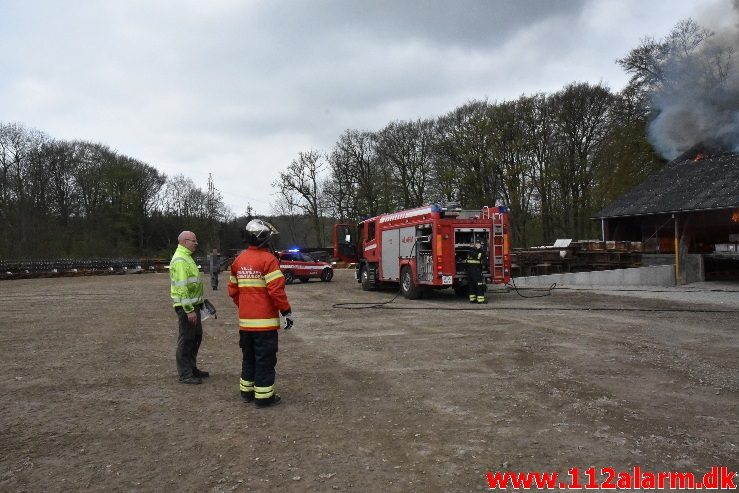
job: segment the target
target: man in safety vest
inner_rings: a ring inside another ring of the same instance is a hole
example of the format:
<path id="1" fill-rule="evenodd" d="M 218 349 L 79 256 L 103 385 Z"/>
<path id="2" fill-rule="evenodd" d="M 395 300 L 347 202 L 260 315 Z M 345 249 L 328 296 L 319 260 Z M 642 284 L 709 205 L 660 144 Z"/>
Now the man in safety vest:
<path id="1" fill-rule="evenodd" d="M 280 326 L 280 313 L 284 316 L 286 324 L 285 329 L 290 329 L 293 324 L 291 309 L 285 291 L 285 281 L 277 259 L 269 249 L 269 242 L 278 232 L 271 224 L 260 219 L 253 219 L 246 226 L 246 240 L 248 247 L 232 263 L 228 288 L 228 292 L 238 308 L 240 335 L 240 346 L 242 350 L 242 368 L 240 382 L 241 397 L 246 402 L 252 402 L 261 407 L 277 404 L 281 399 L 275 392 L 275 367 L 277 362 L 278 340 L 278 330 Z"/>
<path id="2" fill-rule="evenodd" d="M 203 284 L 198 267 L 192 257 L 192 253 L 196 250 L 198 244 L 196 235 L 190 231 L 183 231 L 178 237 L 178 246 L 170 262 L 171 296 L 174 308 L 178 318 L 178 334 L 176 356 L 176 364 L 180 382 L 187 384 L 202 384 L 202 378 L 209 377 L 209 373 L 198 369 L 196 365 L 197 354 L 202 340 L 202 330 L 200 310 L 203 304 Z"/>
<path id="3" fill-rule="evenodd" d="M 482 269 L 485 255 L 480 242 L 475 242 L 473 249 L 469 251 L 466 259 L 468 279 L 468 291 L 470 303 L 486 303 L 485 295 L 487 288 L 483 275 Z"/>

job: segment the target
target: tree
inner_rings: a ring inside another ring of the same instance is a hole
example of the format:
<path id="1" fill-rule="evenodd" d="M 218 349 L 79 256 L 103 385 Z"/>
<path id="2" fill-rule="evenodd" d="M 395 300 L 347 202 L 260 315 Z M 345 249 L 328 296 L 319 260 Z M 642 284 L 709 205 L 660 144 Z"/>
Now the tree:
<path id="1" fill-rule="evenodd" d="M 0 185 L 1 215 L 3 230 L 10 234 L 3 235 L 3 250 L 12 255 L 17 255 L 23 252 L 32 252 L 39 247 L 40 241 L 36 234 L 44 231 L 45 200 L 46 182 L 49 175 L 40 167 L 44 164 L 38 157 L 38 150 L 48 137 L 39 131 L 29 130 L 18 124 L 5 124 L 0 126 Z"/>
<path id="2" fill-rule="evenodd" d="M 519 99 L 520 103 L 525 110 L 520 112 L 522 131 L 527 138 L 529 153 L 532 169 L 531 179 L 534 191 L 533 206 L 536 210 L 541 228 L 541 242 L 552 242 L 555 237 L 554 226 L 556 182 L 553 163 L 553 158 L 556 148 L 553 101 L 551 97 L 544 94 L 537 94 L 529 97 L 523 97 Z"/>
<path id="3" fill-rule="evenodd" d="M 554 156 L 559 208 L 562 213 L 559 224 L 562 232 L 566 232 L 578 238 L 584 238 L 594 230 L 589 216 L 593 209 L 592 192 L 597 174 L 597 153 L 607 133 L 609 121 L 609 112 L 613 99 L 611 92 L 605 86 L 583 83 L 574 83 L 567 86 L 553 96 L 557 137 L 557 149 Z"/>
<path id="4" fill-rule="evenodd" d="M 387 197 L 383 198 L 383 190 L 387 189 L 386 171 L 378 160 L 376 150 L 376 139 L 372 133 L 353 130 L 348 130 L 340 136 L 335 146 L 334 153 L 335 159 L 344 166 L 336 171 L 347 172 L 350 181 L 355 188 L 354 196 L 355 200 L 354 211 L 360 214 L 376 215 L 383 209 L 383 205 L 387 206 L 388 201 Z M 343 177 L 332 174 L 332 181 L 347 179 Z"/>
<path id="5" fill-rule="evenodd" d="M 503 103 L 495 106 L 492 114 L 495 122 L 495 130 L 494 137 L 495 141 L 494 152 L 495 158 L 498 163 L 496 167 L 500 172 L 501 194 L 503 201 L 511 211 L 511 224 L 514 233 L 513 238 L 517 245 L 526 245 L 528 240 L 528 227 L 532 217 L 532 204 L 534 192 L 533 178 L 535 171 L 535 149 L 526 133 L 525 116 L 533 110 L 533 106 L 529 100 L 522 98 L 516 101 Z"/>
<path id="6" fill-rule="evenodd" d="M 425 196 L 432 172 L 431 160 L 432 156 L 433 122 L 418 120 L 414 122 L 392 122 L 377 134 L 377 153 L 381 159 L 389 161 L 392 175 L 401 196 L 401 204 L 402 208 L 416 207 L 425 204 Z"/>
<path id="7" fill-rule="evenodd" d="M 617 60 L 617 62 L 627 73 L 631 74 L 630 85 L 651 94 L 664 90 L 665 86 L 678 81 L 683 71 L 679 65 L 690 64 L 700 46 L 714 34 L 710 31 L 700 26 L 691 19 L 679 21 L 668 36 L 663 40 L 658 41 L 651 37 L 645 37 L 637 48 L 632 49 L 626 57 Z"/>
<path id="8" fill-rule="evenodd" d="M 306 214 L 312 221 L 316 238 L 316 245 L 322 248 L 324 239 L 322 219 L 323 215 L 322 191 L 320 186 L 322 172 L 326 166 L 325 157 L 316 151 L 300 152 L 297 159 L 292 161 L 285 172 L 281 172 L 278 180 L 273 183 L 285 200 L 291 205 L 296 206 Z"/>
<path id="9" fill-rule="evenodd" d="M 329 175 L 323 183 L 322 188 L 324 192 L 325 202 L 325 206 L 327 214 L 342 222 L 358 217 L 357 202 L 357 187 L 353 177 L 352 166 L 352 162 L 346 153 L 343 153 L 335 148 L 328 157 L 328 163 Z"/>
<path id="10" fill-rule="evenodd" d="M 618 62 L 631 76 L 631 87 L 643 94 L 643 98 L 650 104 L 653 114 L 648 131 L 650 143 L 667 159 L 671 159 L 699 142 L 729 150 L 735 149 L 739 136 L 739 121 L 736 116 L 739 111 L 739 73 L 736 69 L 739 59 L 736 50 L 736 28 L 719 36 L 689 19 L 679 22 L 665 39 L 659 41 L 649 38 L 644 39 L 641 44 Z"/>
<path id="11" fill-rule="evenodd" d="M 437 138 L 435 146 L 435 154 L 445 162 L 450 164 L 457 173 L 456 198 L 466 207 L 475 208 L 494 204 L 500 193 L 500 171 L 496 167 L 496 162 L 493 155 L 493 122 L 491 118 L 491 105 L 485 101 L 473 101 L 462 106 L 440 118 L 437 124 Z"/>

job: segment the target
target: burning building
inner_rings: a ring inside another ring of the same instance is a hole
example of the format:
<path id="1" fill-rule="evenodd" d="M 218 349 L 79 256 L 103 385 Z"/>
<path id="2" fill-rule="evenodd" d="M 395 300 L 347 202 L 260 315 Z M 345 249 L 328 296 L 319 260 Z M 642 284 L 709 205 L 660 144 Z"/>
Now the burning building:
<path id="1" fill-rule="evenodd" d="M 676 267 L 679 281 L 690 282 L 698 280 L 728 278 L 739 279 L 739 154 L 699 144 L 673 160 L 662 169 L 597 213 L 593 218 L 601 221 L 603 241 L 642 241 L 645 261 L 649 262 L 650 254 L 666 254 L 678 260 Z"/>

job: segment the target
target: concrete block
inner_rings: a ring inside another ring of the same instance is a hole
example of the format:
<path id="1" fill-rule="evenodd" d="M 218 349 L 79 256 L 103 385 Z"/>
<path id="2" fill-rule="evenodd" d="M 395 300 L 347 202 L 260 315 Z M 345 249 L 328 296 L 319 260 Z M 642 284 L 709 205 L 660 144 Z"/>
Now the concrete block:
<path id="1" fill-rule="evenodd" d="M 540 276 L 518 277 L 513 280 L 518 287 L 547 287 L 554 283 L 560 286 L 581 286 L 585 287 L 602 286 L 622 287 L 629 286 L 675 286 L 674 269 L 672 265 L 659 265 L 655 266 L 625 269 L 618 269 L 606 271 L 600 271 L 560 274 Z"/>

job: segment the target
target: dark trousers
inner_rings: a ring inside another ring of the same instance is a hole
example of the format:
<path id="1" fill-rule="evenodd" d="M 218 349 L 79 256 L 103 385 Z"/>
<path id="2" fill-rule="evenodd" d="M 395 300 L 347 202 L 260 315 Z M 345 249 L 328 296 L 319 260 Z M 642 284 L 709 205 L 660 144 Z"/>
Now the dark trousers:
<path id="1" fill-rule="evenodd" d="M 191 324 L 184 309 L 180 307 L 174 308 L 178 318 L 178 334 L 176 354 L 176 362 L 178 374 L 181 379 L 192 377 L 193 373 L 196 368 L 196 361 L 199 348 L 202 341 L 202 326 L 200 314 L 200 308 L 198 305 L 195 310 L 197 316 L 197 320 L 195 324 Z"/>
<path id="2" fill-rule="evenodd" d="M 260 331 L 247 331 L 241 330 L 239 345 L 241 347 L 243 356 L 242 365 L 241 380 L 248 382 L 254 382 L 254 388 L 264 388 L 273 387 L 275 381 L 276 373 L 275 369 L 277 361 L 278 343 L 278 330 Z"/>
<path id="3" fill-rule="evenodd" d="M 478 264 L 468 264 L 468 293 L 471 300 L 474 295 L 475 299 L 480 299 L 477 297 L 484 297 L 487 289 L 482 272 L 482 267 Z"/>

